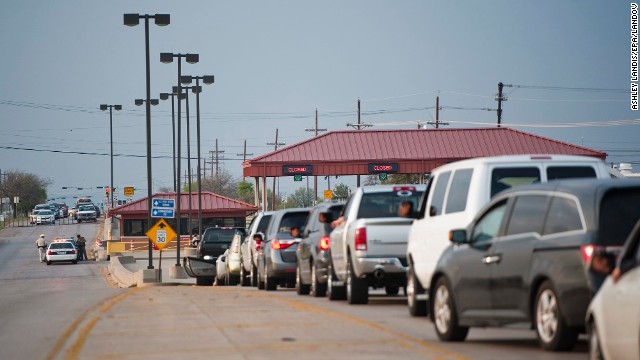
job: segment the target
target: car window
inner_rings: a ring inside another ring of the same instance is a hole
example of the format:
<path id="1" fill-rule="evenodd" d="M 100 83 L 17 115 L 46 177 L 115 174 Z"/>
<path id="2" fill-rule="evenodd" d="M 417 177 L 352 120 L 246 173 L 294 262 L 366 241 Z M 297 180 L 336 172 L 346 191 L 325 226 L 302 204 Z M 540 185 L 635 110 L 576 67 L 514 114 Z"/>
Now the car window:
<path id="1" fill-rule="evenodd" d="M 50 245 L 50 249 L 58 249 L 73 248 L 73 246 L 71 243 L 65 242 L 59 242 L 57 243 L 53 243 Z"/>
<path id="2" fill-rule="evenodd" d="M 550 199 L 549 196 L 543 195 L 523 195 L 515 197 L 515 202 L 513 206 L 505 234 L 510 235 L 528 233 L 535 233 L 539 234 L 542 232 L 544 219 Z"/>
<path id="3" fill-rule="evenodd" d="M 455 171 L 451 183 L 448 195 L 445 212 L 448 213 L 460 212 L 465 210 L 473 169 L 464 169 Z"/>
<path id="4" fill-rule="evenodd" d="M 491 181 L 491 187 L 490 191 L 491 197 L 502 191 L 514 186 L 530 184 L 540 182 L 540 170 L 536 167 L 512 167 L 510 168 L 496 168 L 492 170 Z"/>
<path id="5" fill-rule="evenodd" d="M 603 195 L 599 213 L 600 214 L 597 244 L 607 246 L 622 246 L 636 223 L 640 217 L 640 188 L 628 188 L 624 189 L 616 189 L 609 191 Z"/>
<path id="6" fill-rule="evenodd" d="M 300 233 L 303 233 L 305 224 L 309 215 L 309 212 L 292 212 L 284 214 L 280 222 L 278 232 L 281 233 L 289 233 L 292 227 L 297 227 L 300 231 Z"/>
<path id="7" fill-rule="evenodd" d="M 580 214 L 579 207 L 575 200 L 564 197 L 554 196 L 551 201 L 547 215 L 546 222 L 544 226 L 543 235 L 558 233 L 583 229 L 583 225 Z"/>
<path id="8" fill-rule="evenodd" d="M 263 215 L 263 216 L 257 226 L 256 232 L 262 232 L 264 233 L 271 218 L 271 215 Z"/>
<path id="9" fill-rule="evenodd" d="M 494 206 L 477 221 L 472 231 L 471 242 L 474 244 L 482 244 L 490 241 L 497 236 L 505 213 L 507 201 L 505 200 Z"/>
<path id="10" fill-rule="evenodd" d="M 360 218 L 371 218 L 394 217 L 398 216 L 398 209 L 401 203 L 406 200 L 412 202 L 413 209 L 415 209 L 422 194 L 422 191 L 412 190 L 399 190 L 395 189 L 390 191 L 380 192 L 364 193 L 361 202 L 357 217 Z"/>
<path id="11" fill-rule="evenodd" d="M 208 228 L 204 233 L 202 241 L 205 243 L 229 243 L 232 241 L 237 229 L 213 229 L 213 231 L 208 231 L 207 232 Z"/>
<path id="12" fill-rule="evenodd" d="M 353 203 L 353 196 L 350 196 L 347 200 L 347 201 L 341 212 L 341 215 L 345 217 L 345 219 L 346 219 Z"/>
<path id="13" fill-rule="evenodd" d="M 430 216 L 436 216 L 442 214 L 444 201 L 444 197 L 451 173 L 452 172 L 448 171 L 441 174 L 438 178 L 436 182 L 435 186 L 433 190 L 433 195 L 429 212 Z"/>
<path id="14" fill-rule="evenodd" d="M 547 169 L 547 178 L 549 181 L 557 179 L 580 178 L 596 178 L 596 173 L 594 168 L 590 166 L 549 166 Z"/>

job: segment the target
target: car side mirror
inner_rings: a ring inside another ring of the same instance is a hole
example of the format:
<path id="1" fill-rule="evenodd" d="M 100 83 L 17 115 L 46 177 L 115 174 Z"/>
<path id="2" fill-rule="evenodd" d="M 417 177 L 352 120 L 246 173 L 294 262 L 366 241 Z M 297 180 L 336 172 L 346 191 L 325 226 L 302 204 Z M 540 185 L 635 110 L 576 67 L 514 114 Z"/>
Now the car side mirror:
<path id="1" fill-rule="evenodd" d="M 452 243 L 456 244 L 460 244 L 467 243 L 468 241 L 467 237 L 466 230 L 462 229 L 458 229 L 454 230 L 449 231 L 449 239 Z"/>

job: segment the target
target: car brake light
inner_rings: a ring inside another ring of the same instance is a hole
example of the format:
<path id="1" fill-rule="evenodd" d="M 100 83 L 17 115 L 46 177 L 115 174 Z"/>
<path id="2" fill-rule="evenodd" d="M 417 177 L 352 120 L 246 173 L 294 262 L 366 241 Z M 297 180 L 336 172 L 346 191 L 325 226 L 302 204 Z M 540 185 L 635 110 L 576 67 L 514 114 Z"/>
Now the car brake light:
<path id="1" fill-rule="evenodd" d="M 330 247 L 330 237 L 325 235 L 325 236 L 322 237 L 320 241 L 320 249 L 323 250 L 328 250 Z"/>
<path id="2" fill-rule="evenodd" d="M 76 250 L 75 249 L 71 251 L 71 254 L 76 254 Z"/>
<path id="3" fill-rule="evenodd" d="M 366 251 L 367 249 L 367 239 L 366 228 L 357 228 L 355 232 L 355 249 L 358 250 L 362 250 Z"/>
<path id="4" fill-rule="evenodd" d="M 581 246 L 580 250 L 581 256 L 582 254 L 582 259 L 585 264 L 589 264 L 590 262 L 596 247 L 593 245 L 584 245 L 586 246 Z"/>
<path id="5" fill-rule="evenodd" d="M 51 251 L 48 251 L 47 253 L 48 255 L 52 255 L 55 254 Z"/>
<path id="6" fill-rule="evenodd" d="M 275 239 L 271 242 L 271 248 L 275 250 L 283 250 L 288 248 L 296 242 L 294 239 L 287 240 L 283 240 Z"/>
<path id="7" fill-rule="evenodd" d="M 397 186 L 393 187 L 393 189 L 394 192 L 401 191 L 416 191 L 416 187 L 414 186 Z"/>

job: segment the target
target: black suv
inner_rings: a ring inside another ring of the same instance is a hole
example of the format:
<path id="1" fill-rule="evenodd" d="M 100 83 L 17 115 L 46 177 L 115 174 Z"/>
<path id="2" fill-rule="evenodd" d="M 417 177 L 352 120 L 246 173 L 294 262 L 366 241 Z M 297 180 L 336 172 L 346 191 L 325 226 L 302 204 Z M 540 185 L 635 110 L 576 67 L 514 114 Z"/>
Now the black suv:
<path id="1" fill-rule="evenodd" d="M 209 227 L 203 233 L 202 238 L 196 249 L 196 254 L 197 258 L 207 260 L 216 260 L 218 256 L 222 255 L 231 243 L 236 232 L 240 232 L 244 238 L 246 235 L 246 229 L 241 227 Z"/>
<path id="2" fill-rule="evenodd" d="M 453 243 L 441 254 L 430 284 L 431 317 L 439 338 L 446 341 L 464 341 L 470 327 L 500 326 L 515 323 L 528 323 L 535 330 L 541 347 L 556 351 L 572 349 L 579 334 L 585 330 L 585 314 L 591 299 L 602 283 L 631 230 L 640 217 L 640 180 L 564 180 L 512 188 L 495 196 L 489 204 L 483 208 L 467 228 L 450 231 L 450 237 Z"/>

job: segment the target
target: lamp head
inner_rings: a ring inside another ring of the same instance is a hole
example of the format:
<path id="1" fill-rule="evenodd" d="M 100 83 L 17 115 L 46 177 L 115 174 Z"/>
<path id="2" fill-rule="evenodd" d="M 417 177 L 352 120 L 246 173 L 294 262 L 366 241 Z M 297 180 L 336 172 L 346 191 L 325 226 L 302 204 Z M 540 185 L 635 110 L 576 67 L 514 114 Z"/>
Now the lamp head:
<path id="1" fill-rule="evenodd" d="M 159 100 L 157 99 L 150 99 L 150 101 L 151 105 L 155 105 L 154 106 L 159 104 Z"/>
<path id="2" fill-rule="evenodd" d="M 100 106 L 100 110 L 104 111 L 108 109 L 108 105 L 106 104 L 101 104 Z"/>
<path id="3" fill-rule="evenodd" d="M 160 93 L 160 99 L 163 100 L 167 100 L 169 98 L 169 94 L 167 93 Z"/>
<path id="4" fill-rule="evenodd" d="M 135 105 L 139 106 L 143 105 L 144 101 L 143 99 L 135 99 Z"/>
<path id="5" fill-rule="evenodd" d="M 202 77 L 204 84 L 213 84 L 214 82 L 214 76 L 212 75 L 206 75 Z"/>
<path id="6" fill-rule="evenodd" d="M 160 53 L 160 61 L 163 63 L 172 63 L 173 61 L 174 54 L 172 53 Z"/>
<path id="7" fill-rule="evenodd" d="M 121 110 L 122 110 L 122 105 L 114 105 L 114 109 L 118 111 Z"/>
<path id="8" fill-rule="evenodd" d="M 191 64 L 198 63 L 199 61 L 199 54 L 186 54 L 186 61 Z"/>
<path id="9" fill-rule="evenodd" d="M 155 24 L 159 26 L 165 26 L 170 24 L 170 15 L 168 14 L 155 14 L 154 19 L 155 17 Z"/>
<path id="10" fill-rule="evenodd" d="M 180 82 L 183 84 L 191 84 L 193 77 L 189 75 L 183 75 L 182 77 L 181 75 Z"/>
<path id="11" fill-rule="evenodd" d="M 135 26 L 139 24 L 139 14 L 135 13 L 137 14 L 124 14 L 124 25 L 129 26 Z"/>

